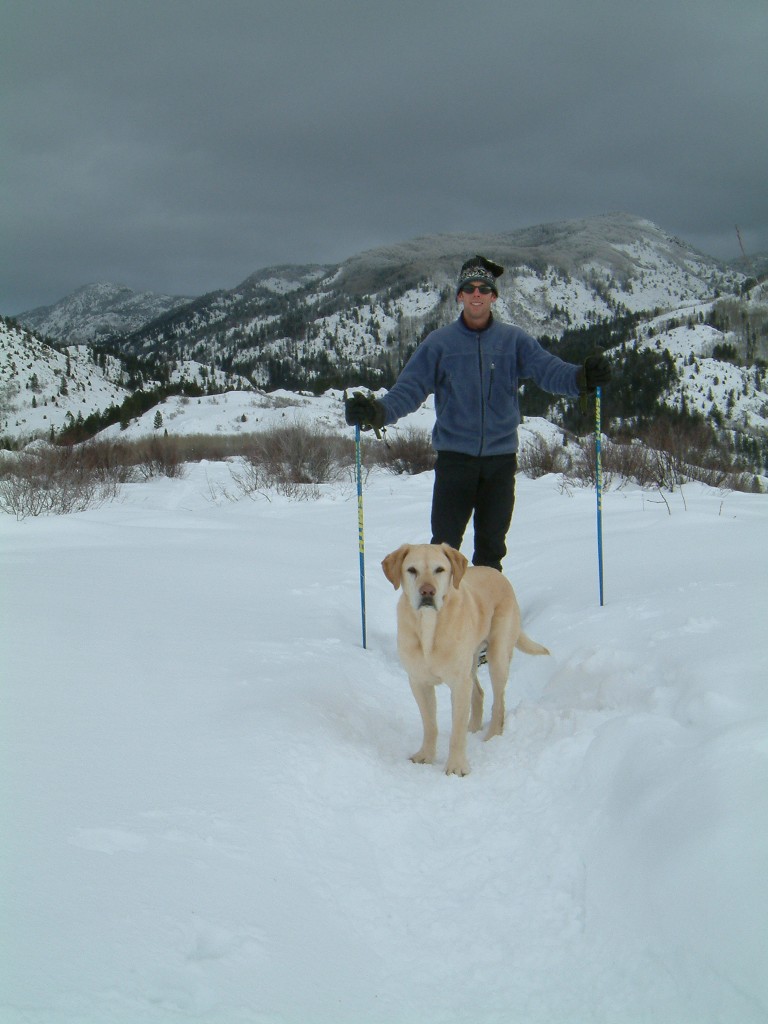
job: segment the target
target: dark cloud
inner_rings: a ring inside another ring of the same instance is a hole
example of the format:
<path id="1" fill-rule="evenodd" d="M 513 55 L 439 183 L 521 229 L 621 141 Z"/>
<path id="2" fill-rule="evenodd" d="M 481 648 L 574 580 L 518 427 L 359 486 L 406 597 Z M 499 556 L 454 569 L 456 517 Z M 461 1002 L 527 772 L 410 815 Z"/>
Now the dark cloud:
<path id="1" fill-rule="evenodd" d="M 187 295 L 232 286 L 259 267 L 281 262 L 334 262 L 368 248 L 427 233 L 502 230 L 621 209 L 649 218 L 715 256 L 738 257 L 737 223 L 748 250 L 768 250 L 766 53 L 768 29 L 764 0 L 736 0 L 727 7 L 713 0 L 540 0 L 526 11 L 506 0 L 490 0 L 473 8 L 448 0 L 394 0 L 374 7 L 355 0 L 282 0 L 278 5 L 255 0 L 136 0 L 5 0 L 0 37 L 4 180 L 0 227 L 5 245 L 0 310 L 10 314 L 54 300 L 90 280 L 113 280 L 132 287 Z"/>

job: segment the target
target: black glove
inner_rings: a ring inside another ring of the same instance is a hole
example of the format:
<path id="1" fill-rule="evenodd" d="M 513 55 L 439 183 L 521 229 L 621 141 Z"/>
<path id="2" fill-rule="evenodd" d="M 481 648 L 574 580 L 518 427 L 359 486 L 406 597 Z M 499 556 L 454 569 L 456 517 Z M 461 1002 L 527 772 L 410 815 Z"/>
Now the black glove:
<path id="1" fill-rule="evenodd" d="M 345 400 L 345 418 L 348 425 L 358 425 L 364 430 L 373 428 L 377 433 L 385 425 L 386 413 L 384 405 L 378 400 L 361 392 L 357 392 Z"/>
<path id="2" fill-rule="evenodd" d="M 598 386 L 602 386 L 610 382 L 612 376 L 610 363 L 602 353 L 598 351 L 587 357 L 582 368 L 577 372 L 577 382 L 581 392 L 594 392 Z"/>

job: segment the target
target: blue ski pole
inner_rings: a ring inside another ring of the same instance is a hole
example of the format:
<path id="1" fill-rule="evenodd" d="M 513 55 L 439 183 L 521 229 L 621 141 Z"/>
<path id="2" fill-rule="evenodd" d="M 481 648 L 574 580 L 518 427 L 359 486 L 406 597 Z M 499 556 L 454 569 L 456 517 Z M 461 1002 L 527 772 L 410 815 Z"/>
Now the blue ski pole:
<path id="1" fill-rule="evenodd" d="M 364 531 L 362 483 L 361 460 L 360 427 L 358 423 L 355 427 L 356 473 L 358 504 L 358 525 L 361 609 L 362 633 L 362 648 L 367 649 L 366 624 L 365 591 Z"/>
<path id="2" fill-rule="evenodd" d="M 595 417 L 596 473 L 597 526 L 598 567 L 599 583 L 599 593 L 600 607 L 604 605 L 603 572 L 602 527 L 602 478 L 601 455 L 601 389 L 598 385 L 596 390 Z"/>

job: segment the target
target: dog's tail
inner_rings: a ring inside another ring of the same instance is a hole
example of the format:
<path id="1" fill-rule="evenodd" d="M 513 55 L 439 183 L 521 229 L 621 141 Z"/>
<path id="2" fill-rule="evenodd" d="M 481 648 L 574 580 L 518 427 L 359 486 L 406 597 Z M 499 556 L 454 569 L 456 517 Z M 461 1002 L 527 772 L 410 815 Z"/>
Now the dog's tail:
<path id="1" fill-rule="evenodd" d="M 526 633 L 521 630 L 515 643 L 515 647 L 524 653 L 531 655 L 549 655 L 551 651 L 529 638 Z"/>

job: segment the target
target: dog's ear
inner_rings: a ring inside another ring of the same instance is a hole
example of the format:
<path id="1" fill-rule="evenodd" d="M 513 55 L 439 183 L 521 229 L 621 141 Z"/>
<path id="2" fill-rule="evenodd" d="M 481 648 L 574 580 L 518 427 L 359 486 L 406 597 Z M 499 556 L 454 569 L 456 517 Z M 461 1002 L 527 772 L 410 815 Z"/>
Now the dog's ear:
<path id="1" fill-rule="evenodd" d="M 458 588 L 468 566 L 468 560 L 461 552 L 446 544 L 442 544 L 441 547 L 451 563 L 453 587 Z"/>
<path id="2" fill-rule="evenodd" d="M 381 563 L 383 571 L 386 577 L 396 590 L 399 588 L 401 582 L 402 568 L 403 562 L 410 548 L 409 544 L 403 544 L 396 550 L 385 557 Z"/>

